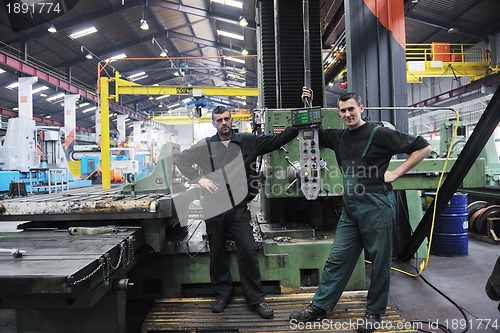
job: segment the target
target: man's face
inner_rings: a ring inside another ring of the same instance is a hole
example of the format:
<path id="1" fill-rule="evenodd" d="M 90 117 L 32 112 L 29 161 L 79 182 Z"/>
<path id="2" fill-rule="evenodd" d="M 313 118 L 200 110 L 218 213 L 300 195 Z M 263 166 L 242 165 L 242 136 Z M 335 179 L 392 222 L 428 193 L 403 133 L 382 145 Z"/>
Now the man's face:
<path id="1" fill-rule="evenodd" d="M 232 130 L 232 123 L 233 121 L 231 115 L 229 111 L 227 111 L 221 114 L 213 114 L 213 119 L 212 123 L 215 128 L 216 128 L 219 135 L 222 136 L 226 136 L 230 134 Z"/>
<path id="2" fill-rule="evenodd" d="M 362 105 L 358 106 L 358 105 L 355 99 L 350 99 L 346 101 L 338 101 L 338 114 L 345 126 L 352 130 L 357 128 L 362 125 L 362 121 L 361 114 L 364 110 L 364 106 Z"/>

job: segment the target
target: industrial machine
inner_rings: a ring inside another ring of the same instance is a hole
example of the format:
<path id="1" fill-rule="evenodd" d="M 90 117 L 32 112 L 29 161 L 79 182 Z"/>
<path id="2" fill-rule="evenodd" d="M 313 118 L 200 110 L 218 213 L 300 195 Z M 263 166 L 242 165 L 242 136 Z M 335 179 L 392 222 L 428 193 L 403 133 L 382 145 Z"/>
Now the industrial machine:
<path id="1" fill-rule="evenodd" d="M 7 132 L 0 150 L 0 192 L 8 192 L 13 181 L 17 183 L 24 183 L 27 191 L 33 192 L 35 186 L 37 191 L 48 191 L 61 189 L 62 184 L 68 187 L 75 187 L 88 186 L 92 183 L 88 181 L 75 181 L 69 171 L 68 163 L 61 142 L 59 130 L 54 128 L 37 127 L 34 120 L 25 118 L 11 118 L 8 122 Z"/>
<path id="2" fill-rule="evenodd" d="M 187 186 L 177 174 L 172 162 L 179 149 L 178 145 L 168 144 L 163 147 L 154 171 L 151 176 L 126 185 L 107 189 L 86 188 L 45 195 L 14 198 L 1 201 L 1 220 L 32 221 L 18 226 L 25 231 L 0 238 L 0 247 L 13 250 L 0 259 L 0 308 L 16 309 L 19 332 L 45 332 L 50 331 L 73 332 L 76 325 L 86 331 L 107 331 L 124 332 L 127 325 L 126 301 L 152 300 L 165 297 L 184 297 L 210 295 L 208 243 L 202 213 L 196 199 L 190 204 L 186 220 L 181 223 L 174 204 L 176 196 L 192 193 L 194 199 L 198 188 Z M 258 257 L 265 289 L 268 294 L 284 294 L 312 291 L 318 286 L 322 268 L 330 249 L 336 223 L 341 208 L 342 180 L 333 151 L 319 148 L 317 133 L 320 123 L 322 128 L 341 128 L 336 109 L 300 108 L 296 109 L 261 110 L 264 133 L 276 133 L 291 125 L 299 127 L 299 137 L 263 158 L 260 201 L 252 202 L 254 235 L 259 248 Z M 420 200 L 414 189 L 435 189 L 442 162 L 439 158 L 425 161 L 394 187 L 407 190 L 408 209 L 415 216 L 423 215 Z M 361 256 L 348 285 L 348 290 L 365 289 L 363 256 Z M 464 179 L 464 183 L 476 187 L 484 183 L 484 162 L 476 167 L 474 177 Z M 234 279 L 238 280 L 235 253 L 230 263 Z M 233 241 L 227 243 L 228 252 L 236 250 Z M 390 166 L 395 167 L 400 161 L 395 159 Z"/>

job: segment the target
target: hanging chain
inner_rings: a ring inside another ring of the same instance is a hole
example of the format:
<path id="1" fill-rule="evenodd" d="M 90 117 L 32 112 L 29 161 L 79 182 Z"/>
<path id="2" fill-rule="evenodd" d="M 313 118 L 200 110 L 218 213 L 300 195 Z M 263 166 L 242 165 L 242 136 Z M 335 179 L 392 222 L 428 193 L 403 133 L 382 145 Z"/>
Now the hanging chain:
<path id="1" fill-rule="evenodd" d="M 105 253 L 103 256 L 99 257 L 99 265 L 90 273 L 86 276 L 70 283 L 70 285 L 74 286 L 78 284 L 82 283 L 88 280 L 102 269 L 103 281 L 104 285 L 109 285 L 109 280 L 111 268 L 115 271 L 119 269 L 121 265 L 126 266 L 130 265 L 134 258 L 134 243 L 135 239 L 134 236 L 130 236 L 123 240 L 120 244 L 120 250 L 118 258 L 116 265 L 111 264 L 111 256 L 109 253 Z M 72 280 L 73 276 L 68 276 L 68 280 Z"/>

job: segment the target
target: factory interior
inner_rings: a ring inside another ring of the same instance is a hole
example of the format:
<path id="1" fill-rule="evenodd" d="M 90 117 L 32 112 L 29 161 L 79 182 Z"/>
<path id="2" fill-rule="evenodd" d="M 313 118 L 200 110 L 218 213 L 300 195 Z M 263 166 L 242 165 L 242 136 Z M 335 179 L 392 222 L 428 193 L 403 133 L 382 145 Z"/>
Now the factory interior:
<path id="1" fill-rule="evenodd" d="M 364 316 L 372 266 L 362 252 L 339 302 L 327 315 L 328 323 L 294 325 L 288 315 L 307 307 L 318 287 L 343 208 L 344 182 L 333 149 L 315 148 L 319 129 L 345 129 L 337 109 L 338 98 L 348 92 L 358 92 L 365 107 L 365 120 L 427 139 L 433 150 L 424 160 L 392 184 L 397 201 L 389 303 L 380 332 L 500 332 L 500 293 L 493 297 L 486 284 L 500 279 L 500 233 L 500 1 L 492 0 L 2 0 L 0 20 L 0 333 L 155 332 L 355 332 L 357 328 L 344 325 Z M 279 134 L 290 126 L 298 128 L 297 138 L 258 158 L 258 193 L 249 203 L 259 268 L 267 302 L 274 310 L 274 319 L 262 319 L 246 305 L 240 283 L 235 242 L 229 238 L 226 243 L 235 297 L 221 314 L 209 310 L 214 298 L 210 282 L 210 250 L 204 221 L 207 217 L 199 199 L 200 187 L 181 173 L 174 162 L 180 153 L 215 133 L 212 110 L 220 105 L 231 109 L 232 131 L 257 135 Z M 300 96 L 305 85 L 313 90 L 312 105 L 306 105 Z M 393 155 L 388 170 L 395 170 L 408 156 Z"/>

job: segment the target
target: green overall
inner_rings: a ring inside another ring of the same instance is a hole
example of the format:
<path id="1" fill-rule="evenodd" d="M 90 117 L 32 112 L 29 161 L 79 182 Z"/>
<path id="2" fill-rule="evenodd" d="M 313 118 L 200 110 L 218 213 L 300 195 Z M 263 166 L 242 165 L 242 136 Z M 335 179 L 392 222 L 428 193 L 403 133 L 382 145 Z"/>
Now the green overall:
<path id="1" fill-rule="evenodd" d="M 354 156 L 344 149 L 341 137 L 339 149 L 339 157 L 344 178 L 344 193 L 343 197 L 344 207 L 337 228 L 333 244 L 322 274 L 320 285 L 313 299 L 312 304 L 328 311 L 336 305 L 347 284 L 362 250 L 365 249 L 367 256 L 373 263 L 369 288 L 367 298 L 367 313 L 374 314 L 384 314 L 387 306 L 391 272 L 393 225 L 395 219 L 396 209 L 395 197 L 392 191 L 388 190 L 384 183 L 373 176 L 363 177 L 372 174 L 374 170 L 369 171 L 366 156 L 375 133 L 379 126 L 373 129 L 361 156 Z"/>

